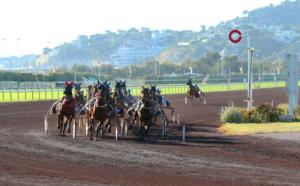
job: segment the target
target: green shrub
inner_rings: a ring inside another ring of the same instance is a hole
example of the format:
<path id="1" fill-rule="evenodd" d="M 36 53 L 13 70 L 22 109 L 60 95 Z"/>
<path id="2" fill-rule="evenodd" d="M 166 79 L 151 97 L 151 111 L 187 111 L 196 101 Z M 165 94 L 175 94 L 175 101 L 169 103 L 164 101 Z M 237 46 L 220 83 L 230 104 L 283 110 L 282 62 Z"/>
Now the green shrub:
<path id="1" fill-rule="evenodd" d="M 280 121 L 280 116 L 284 114 L 284 110 L 280 108 L 278 108 L 268 103 L 264 103 L 256 107 L 249 111 L 245 109 L 245 110 L 242 111 L 242 115 L 243 123 L 259 123 L 276 122 Z"/>
<path id="2" fill-rule="evenodd" d="M 242 113 L 242 117 L 243 123 L 261 123 L 265 122 L 263 115 L 256 110 L 256 108 L 255 106 L 252 110 L 248 111 L 247 109 L 243 109 Z"/>
<path id="3" fill-rule="evenodd" d="M 238 109 L 240 108 L 234 106 L 233 102 L 232 101 L 230 105 L 229 103 L 227 107 L 223 107 L 223 113 L 220 118 L 220 122 L 224 124 L 227 123 L 242 123 L 242 114 L 241 109 Z"/>
<path id="4" fill-rule="evenodd" d="M 280 121 L 280 116 L 284 114 L 284 110 L 275 106 L 274 106 L 269 103 L 265 103 L 260 105 L 256 108 L 257 112 L 258 112 L 263 115 L 265 121 L 268 122 L 276 122 Z"/>

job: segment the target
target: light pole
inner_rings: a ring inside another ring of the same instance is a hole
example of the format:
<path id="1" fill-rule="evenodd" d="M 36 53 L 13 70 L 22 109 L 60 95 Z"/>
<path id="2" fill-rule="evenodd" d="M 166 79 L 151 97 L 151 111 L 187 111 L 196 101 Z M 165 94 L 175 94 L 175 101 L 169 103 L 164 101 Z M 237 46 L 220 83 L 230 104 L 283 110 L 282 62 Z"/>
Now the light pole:
<path id="1" fill-rule="evenodd" d="M 77 69 L 76 67 L 74 72 L 75 74 L 75 84 L 76 82 L 76 73 Z"/>
<path id="2" fill-rule="evenodd" d="M 129 68 L 130 76 L 130 81 L 132 77 L 132 71 L 131 66 L 127 67 Z"/>
<path id="3" fill-rule="evenodd" d="M 158 61 L 159 69 L 159 76 L 160 74 L 160 61 Z"/>
<path id="4" fill-rule="evenodd" d="M 156 62 L 154 59 L 155 72 L 155 77 L 157 75 Z"/>
<path id="5" fill-rule="evenodd" d="M 100 71 L 101 61 L 98 61 L 99 65 L 99 83 L 100 81 Z"/>
<path id="6" fill-rule="evenodd" d="M 46 54 L 44 54 L 45 58 L 45 76 L 46 74 Z"/>

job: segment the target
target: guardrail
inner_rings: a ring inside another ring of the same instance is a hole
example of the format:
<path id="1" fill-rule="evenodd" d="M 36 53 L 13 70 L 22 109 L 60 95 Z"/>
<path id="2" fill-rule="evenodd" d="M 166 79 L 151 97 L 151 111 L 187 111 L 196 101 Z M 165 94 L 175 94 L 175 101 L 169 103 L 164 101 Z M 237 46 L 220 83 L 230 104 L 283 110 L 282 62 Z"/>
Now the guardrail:
<path id="1" fill-rule="evenodd" d="M 50 100 L 56 100 L 61 98 L 64 96 L 63 89 L 57 88 L 11 88 L 1 89 L 0 87 L 0 102 L 23 101 L 27 101 Z M 242 90 L 247 90 L 247 83 L 236 83 L 234 84 L 227 84 L 205 85 L 200 85 L 199 87 L 204 93 L 209 92 L 227 91 Z M 183 85 L 157 85 L 157 88 L 161 88 L 161 94 L 186 94 L 189 86 Z M 285 82 L 283 81 L 281 82 L 262 82 L 253 84 L 253 89 L 262 88 L 285 87 Z M 131 89 L 131 94 L 134 96 L 139 96 L 141 93 L 141 86 L 127 86 L 127 88 Z M 81 90 L 84 91 L 84 95 L 86 95 L 86 88 Z M 144 86 L 147 87 L 147 85 Z"/>

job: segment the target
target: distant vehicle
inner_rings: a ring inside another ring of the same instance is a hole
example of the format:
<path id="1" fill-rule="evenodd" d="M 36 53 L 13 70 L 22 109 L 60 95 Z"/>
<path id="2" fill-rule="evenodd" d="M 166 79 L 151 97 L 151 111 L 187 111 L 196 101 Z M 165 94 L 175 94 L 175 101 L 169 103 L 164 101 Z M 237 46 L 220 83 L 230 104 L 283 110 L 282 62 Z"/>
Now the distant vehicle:
<path id="1" fill-rule="evenodd" d="M 186 73 L 186 75 L 192 75 L 190 76 L 199 75 L 203 75 L 199 73 Z"/>

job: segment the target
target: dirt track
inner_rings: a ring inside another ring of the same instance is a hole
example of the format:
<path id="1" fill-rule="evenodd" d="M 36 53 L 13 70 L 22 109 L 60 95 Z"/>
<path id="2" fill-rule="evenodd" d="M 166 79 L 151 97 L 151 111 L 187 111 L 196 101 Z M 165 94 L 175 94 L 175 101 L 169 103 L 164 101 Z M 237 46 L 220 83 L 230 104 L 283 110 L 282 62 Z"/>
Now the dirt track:
<path id="1" fill-rule="evenodd" d="M 221 125 L 218 121 L 220 108 L 227 105 L 229 101 L 233 100 L 235 105 L 247 107 L 244 101 L 247 95 L 246 91 L 235 91 L 231 92 L 207 93 L 207 104 L 203 105 L 197 101 L 195 105 L 184 105 L 184 95 L 178 95 L 166 96 L 170 101 L 176 112 L 180 112 L 181 123 L 187 125 L 186 142 L 182 142 L 182 127 L 170 123 L 170 132 L 166 139 L 161 139 L 161 131 L 159 126 L 151 127 L 150 136 L 140 143 L 133 134 L 122 140 L 116 141 L 112 135 L 108 135 L 96 142 L 88 140 L 82 133 L 77 139 L 73 140 L 70 133 L 67 137 L 60 137 L 56 128 L 56 117 L 52 117 L 49 136 L 44 136 L 44 130 L 43 117 L 54 101 L 7 103 L 0 103 L 0 185 L 114 185 L 300 185 L 300 141 L 280 140 L 266 137 L 246 136 L 231 136 L 220 133 L 215 130 Z M 288 101 L 284 87 L 274 89 L 262 89 L 253 91 L 254 104 L 274 101 L 275 105 Z M 170 111 L 166 110 L 169 117 Z"/>

